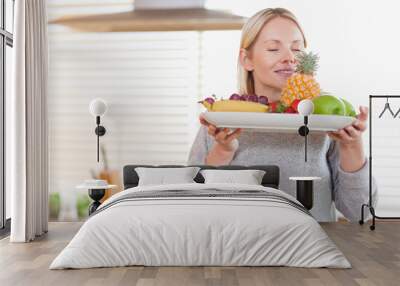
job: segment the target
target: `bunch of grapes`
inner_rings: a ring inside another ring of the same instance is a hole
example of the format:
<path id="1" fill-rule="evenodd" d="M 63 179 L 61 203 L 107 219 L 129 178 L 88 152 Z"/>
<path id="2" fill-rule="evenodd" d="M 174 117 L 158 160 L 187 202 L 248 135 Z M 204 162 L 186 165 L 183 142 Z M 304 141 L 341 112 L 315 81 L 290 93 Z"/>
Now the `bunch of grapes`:
<path id="1" fill-rule="evenodd" d="M 212 96 L 213 97 L 208 97 L 204 100 L 207 102 L 211 104 L 213 104 L 217 98 L 216 97 L 214 93 Z"/>
<path id="2" fill-rule="evenodd" d="M 236 93 L 234 93 L 230 96 L 229 100 L 233 100 L 246 101 L 258 103 L 265 105 L 267 105 L 269 104 L 268 99 L 266 96 L 258 96 L 255 94 L 249 94 L 251 95 L 246 94 L 240 95 Z M 208 97 L 204 100 L 211 104 L 213 104 L 217 99 L 215 95 L 213 93 L 212 97 Z"/>
<path id="3" fill-rule="evenodd" d="M 229 99 L 232 100 L 237 100 L 253 102 L 262 104 L 267 105 L 268 105 L 268 98 L 265 96 L 257 96 L 256 94 L 252 94 L 248 95 L 246 94 L 240 95 L 235 93 L 231 95 Z"/>

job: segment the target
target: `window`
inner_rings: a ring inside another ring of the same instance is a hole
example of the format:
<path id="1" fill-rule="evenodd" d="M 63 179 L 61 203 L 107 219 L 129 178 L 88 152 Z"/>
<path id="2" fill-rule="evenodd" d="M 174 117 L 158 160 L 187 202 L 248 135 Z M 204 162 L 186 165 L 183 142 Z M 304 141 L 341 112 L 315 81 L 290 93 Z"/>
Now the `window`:
<path id="1" fill-rule="evenodd" d="M 9 232 L 11 211 L 10 213 L 10 194 L 6 191 L 5 184 L 5 125 L 5 113 L 6 95 L 11 92 L 11 82 L 12 60 L 13 35 L 14 7 L 14 0 L 0 0 L 0 64 L 1 62 L 0 69 L 0 235 Z"/>

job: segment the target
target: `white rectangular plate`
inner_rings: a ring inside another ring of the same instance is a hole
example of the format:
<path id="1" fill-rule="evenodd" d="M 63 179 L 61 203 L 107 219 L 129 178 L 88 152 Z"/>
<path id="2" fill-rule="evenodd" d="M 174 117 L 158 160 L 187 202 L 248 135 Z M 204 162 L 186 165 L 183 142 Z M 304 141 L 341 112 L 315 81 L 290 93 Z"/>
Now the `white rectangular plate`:
<path id="1" fill-rule="evenodd" d="M 218 127 L 251 129 L 257 131 L 262 131 L 266 132 L 270 131 L 277 132 L 297 132 L 300 126 L 304 125 L 304 118 L 301 114 L 279 113 L 244 112 L 204 112 L 204 119 Z M 323 115 L 311 114 L 308 119 L 308 128 L 312 131 L 318 131 L 322 132 L 331 131 L 335 131 L 352 124 L 357 119 L 353 117 L 333 115 Z"/>

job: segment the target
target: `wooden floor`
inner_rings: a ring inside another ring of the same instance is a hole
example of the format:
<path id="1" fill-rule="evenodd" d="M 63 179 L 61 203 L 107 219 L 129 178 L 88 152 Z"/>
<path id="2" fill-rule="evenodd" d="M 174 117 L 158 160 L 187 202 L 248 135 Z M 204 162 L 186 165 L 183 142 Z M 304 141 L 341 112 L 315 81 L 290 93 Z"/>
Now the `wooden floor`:
<path id="1" fill-rule="evenodd" d="M 82 223 L 70 223 L 52 222 L 50 226 L 49 233 L 43 237 L 31 243 L 25 244 L 10 244 L 7 238 L 0 241 L 0 286 L 35 285 L 69 286 L 82 285 L 165 285 L 169 286 L 190 285 L 225 285 L 229 286 L 240 285 L 258 286 L 265 285 L 377 285 L 400 285 L 400 222 L 379 222 L 375 231 L 370 231 L 368 225 L 360 226 L 356 224 L 337 223 L 321 224 L 349 260 L 354 268 L 348 270 L 334 269 L 314 269 L 279 267 L 131 267 L 76 270 L 48 270 L 49 265 L 54 258 L 59 253 L 80 227 Z"/>

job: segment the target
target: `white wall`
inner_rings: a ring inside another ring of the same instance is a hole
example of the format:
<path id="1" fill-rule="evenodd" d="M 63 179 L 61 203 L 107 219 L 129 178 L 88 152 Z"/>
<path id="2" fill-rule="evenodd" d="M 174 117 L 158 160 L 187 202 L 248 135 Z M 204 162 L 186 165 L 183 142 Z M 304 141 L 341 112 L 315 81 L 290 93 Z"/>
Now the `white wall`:
<path id="1" fill-rule="evenodd" d="M 398 34 L 400 1 L 364 1 L 358 0 L 320 1 L 314 0 L 278 1 L 236 0 L 232 1 L 224 0 L 207 0 L 207 7 L 225 9 L 231 8 L 233 12 L 246 16 L 250 16 L 261 9 L 271 7 L 283 7 L 289 9 L 296 15 L 303 27 L 309 44 L 309 49 L 317 52 L 320 56 L 320 67 L 317 77 L 322 87 L 337 95 L 351 99 L 356 104 L 368 105 L 368 95 L 372 93 L 399 92 L 398 81 L 398 67 L 400 60 L 397 55 L 400 50 L 400 38 Z M 216 63 L 214 69 L 216 75 L 223 76 L 221 67 Z M 234 45 L 231 49 L 237 49 Z"/>

